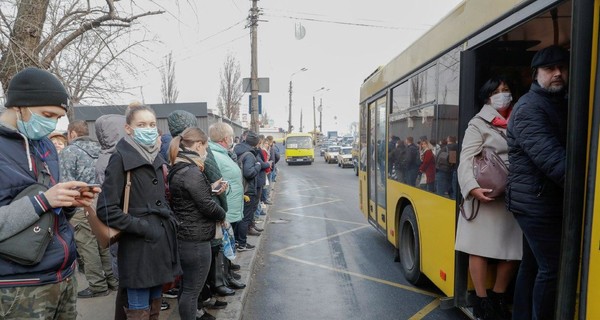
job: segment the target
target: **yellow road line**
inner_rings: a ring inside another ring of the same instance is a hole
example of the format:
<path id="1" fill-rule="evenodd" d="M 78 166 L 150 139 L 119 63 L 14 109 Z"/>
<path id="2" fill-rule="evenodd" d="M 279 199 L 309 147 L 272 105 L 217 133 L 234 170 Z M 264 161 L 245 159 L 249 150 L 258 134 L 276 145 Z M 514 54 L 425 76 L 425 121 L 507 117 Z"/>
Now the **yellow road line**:
<path id="1" fill-rule="evenodd" d="M 295 216 L 310 218 L 317 219 L 332 221 L 340 222 L 345 223 L 354 224 L 364 226 L 369 226 L 369 224 L 356 222 L 349 221 L 336 219 L 321 217 L 304 215 L 300 214 L 297 214 L 286 212 L 283 210 L 279 212 L 282 213 Z"/>
<path id="2" fill-rule="evenodd" d="M 289 208 L 287 208 L 279 211 L 284 211 L 300 209 L 305 208 L 322 205 L 331 203 L 335 202 L 342 201 L 341 199 L 337 199 L 333 200 L 319 203 L 312 204 L 304 206 Z"/>
<path id="3" fill-rule="evenodd" d="M 416 293 L 425 295 L 433 297 L 438 297 L 438 295 L 434 293 L 393 282 L 357 273 L 340 269 L 303 260 L 286 255 L 280 252 L 278 251 L 271 254 L 284 258 L 301 263 L 312 266 L 352 276 L 379 283 L 387 285 L 409 291 Z"/>
<path id="4" fill-rule="evenodd" d="M 345 231 L 336 234 L 321 238 L 313 240 L 296 245 L 295 245 L 285 248 L 271 252 L 271 254 L 280 254 L 281 252 L 302 247 L 311 244 L 332 238 L 337 237 L 344 234 L 352 232 L 371 226 L 367 224 L 362 226 Z"/>
<path id="5" fill-rule="evenodd" d="M 411 320 L 420 320 L 440 305 L 440 299 L 436 298 L 436 299 L 427 305 L 410 318 L 408 319 Z"/>

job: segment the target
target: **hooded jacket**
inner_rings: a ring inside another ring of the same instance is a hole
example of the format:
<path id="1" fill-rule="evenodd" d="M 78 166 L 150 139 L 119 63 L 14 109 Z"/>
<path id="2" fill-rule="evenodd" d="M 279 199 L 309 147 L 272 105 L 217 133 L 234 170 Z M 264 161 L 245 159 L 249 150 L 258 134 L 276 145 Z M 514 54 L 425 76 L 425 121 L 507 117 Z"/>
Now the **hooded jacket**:
<path id="1" fill-rule="evenodd" d="M 230 222 L 236 222 L 241 221 L 243 214 L 243 186 L 241 170 L 237 163 L 237 159 L 234 160 L 230 157 L 236 155 L 232 154 L 230 155 L 229 151 L 219 144 L 213 142 L 209 142 L 210 148 L 214 156 L 216 162 L 223 177 L 223 180 L 228 181 L 229 187 L 227 191 L 223 194 L 226 194 L 228 208 L 226 218 Z"/>
<path id="2" fill-rule="evenodd" d="M 108 164 L 110 157 L 114 152 L 117 143 L 126 133 L 124 128 L 126 123 L 125 116 L 114 114 L 100 116 L 95 123 L 95 129 L 97 138 L 101 148 L 95 165 L 96 173 L 96 182 L 102 184 L 105 176 L 105 170 Z"/>
<path id="3" fill-rule="evenodd" d="M 244 142 L 237 144 L 234 148 L 234 152 L 239 160 L 241 155 L 247 152 L 251 152 L 251 156 L 246 156 L 241 164 L 241 168 L 243 177 L 247 181 L 248 185 L 246 195 L 251 196 L 255 196 L 257 191 L 256 192 L 257 184 L 257 177 L 261 169 L 261 162 L 258 161 L 257 156 L 257 149 Z"/>
<path id="4" fill-rule="evenodd" d="M 540 87 L 535 81 L 531 86 L 530 91 L 521 97 L 513 109 L 508 123 L 507 132 L 509 152 L 509 174 L 507 179 L 506 204 L 508 210 L 514 213 L 534 216 L 553 215 L 562 215 L 564 184 L 566 169 L 567 105 L 567 101 L 564 92 L 551 93 Z"/>
<path id="5" fill-rule="evenodd" d="M 27 187 L 37 182 L 37 170 L 34 159 L 45 162 L 53 179 L 52 185 L 60 179 L 57 151 L 51 141 L 47 137 L 36 141 L 27 139 L 14 128 L 0 122 L 0 183 L 2 187 L 0 191 L 0 241 L 10 237 L 37 221 L 44 210 L 33 197 L 25 197 L 13 202 L 14 198 Z M 66 216 L 72 209 L 62 208 L 60 213 L 57 217 L 53 237 L 40 263 L 32 266 L 25 266 L 0 258 L 0 287 L 36 286 L 60 282 L 73 274 L 76 256 L 76 250 L 73 231 L 69 225 Z"/>
<path id="6" fill-rule="evenodd" d="M 95 164 L 100 153 L 100 144 L 87 136 L 75 138 L 59 155 L 60 165 L 61 181 L 82 181 L 91 184 L 95 183 L 96 179 L 96 175 Z"/>

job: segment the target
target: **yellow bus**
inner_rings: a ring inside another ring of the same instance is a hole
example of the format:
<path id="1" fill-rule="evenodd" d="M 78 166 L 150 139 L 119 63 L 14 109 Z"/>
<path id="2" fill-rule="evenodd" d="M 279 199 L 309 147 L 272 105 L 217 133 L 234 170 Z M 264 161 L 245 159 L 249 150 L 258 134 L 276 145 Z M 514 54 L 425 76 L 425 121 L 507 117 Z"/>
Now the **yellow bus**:
<path id="1" fill-rule="evenodd" d="M 451 136 L 458 137 L 459 146 L 468 122 L 480 109 L 476 93 L 491 74 L 505 73 L 518 80 L 517 96 L 526 92 L 531 81 L 530 59 L 539 49 L 555 44 L 568 49 L 571 53 L 569 80 L 569 126 L 563 238 L 556 310 L 557 319 L 600 319 L 600 290 L 600 219 L 594 218 L 600 207 L 596 186 L 600 181 L 596 176 L 599 169 L 600 98 L 595 95 L 600 91 L 600 75 L 597 70 L 600 6 L 600 0 L 465 0 L 437 24 L 386 65 L 377 69 L 362 84 L 360 92 L 360 122 L 359 205 L 367 220 L 394 245 L 406 279 L 415 285 L 428 278 L 448 297 L 442 300 L 442 306 L 451 306 L 467 309 L 472 295 L 466 254 L 454 251 L 455 234 L 459 200 L 458 184 L 453 183 L 453 193 L 438 195 L 418 186 L 401 175 L 389 159 L 390 143 L 394 137 L 404 138 L 411 136 L 416 140 L 423 136 L 437 140 Z M 365 43 L 376 48 L 392 39 L 385 39 L 382 43 Z"/>
<path id="2" fill-rule="evenodd" d="M 312 164 L 314 161 L 314 150 L 313 139 L 312 134 L 306 133 L 291 133 L 286 136 L 285 141 L 285 159 L 288 165 L 295 164 L 300 164 L 305 163 Z"/>

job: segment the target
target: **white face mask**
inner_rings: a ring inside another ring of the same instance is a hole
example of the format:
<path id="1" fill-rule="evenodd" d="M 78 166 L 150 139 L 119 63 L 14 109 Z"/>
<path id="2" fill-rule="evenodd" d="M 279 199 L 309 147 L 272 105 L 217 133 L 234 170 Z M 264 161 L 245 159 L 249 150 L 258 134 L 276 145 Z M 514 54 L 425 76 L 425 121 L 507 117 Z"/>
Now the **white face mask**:
<path id="1" fill-rule="evenodd" d="M 507 109 L 509 107 L 512 100 L 512 96 L 511 93 L 506 92 L 502 92 L 491 96 L 490 99 L 490 104 L 495 110 L 499 111 L 503 111 Z"/>

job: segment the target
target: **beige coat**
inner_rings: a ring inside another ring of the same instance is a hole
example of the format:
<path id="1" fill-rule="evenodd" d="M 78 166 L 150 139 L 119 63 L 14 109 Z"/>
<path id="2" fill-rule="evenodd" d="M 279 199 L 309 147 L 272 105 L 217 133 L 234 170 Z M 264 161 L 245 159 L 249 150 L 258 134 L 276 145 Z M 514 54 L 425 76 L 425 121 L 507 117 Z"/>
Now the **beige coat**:
<path id="1" fill-rule="evenodd" d="M 456 250 L 475 255 L 504 260 L 520 260 L 522 256 L 522 234 L 521 230 L 512 214 L 506 210 L 504 196 L 500 196 L 490 203 L 480 203 L 479 213 L 474 220 L 468 221 L 459 214 L 456 242 Z M 471 215 L 471 210 L 474 198 L 468 194 L 472 190 L 479 187 L 473 173 L 473 157 L 479 153 L 485 147 L 490 147 L 495 149 L 497 153 L 508 166 L 508 148 L 506 140 L 496 131 L 490 127 L 492 119 L 500 115 L 490 106 L 485 104 L 481 111 L 469 123 L 463 140 L 458 171 L 458 180 L 464 200 L 464 209 L 467 216 Z M 502 127 L 497 129 L 506 132 Z M 478 201 L 475 201 L 476 209 Z"/>

